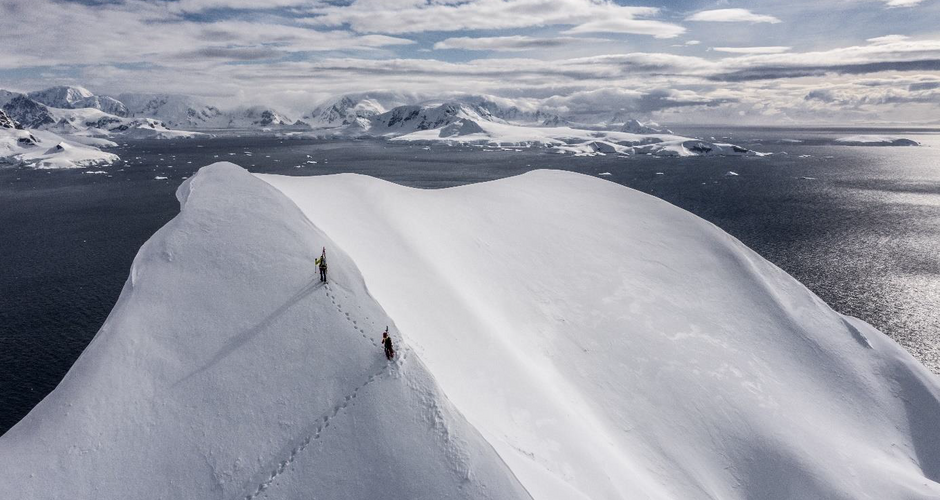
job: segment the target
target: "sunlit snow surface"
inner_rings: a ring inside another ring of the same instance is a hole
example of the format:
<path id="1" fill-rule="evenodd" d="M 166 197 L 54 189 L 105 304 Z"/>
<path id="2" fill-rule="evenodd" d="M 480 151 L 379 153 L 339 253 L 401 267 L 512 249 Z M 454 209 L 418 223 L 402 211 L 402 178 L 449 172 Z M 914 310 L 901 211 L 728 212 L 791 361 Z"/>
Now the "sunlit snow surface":
<path id="1" fill-rule="evenodd" d="M 714 226 L 663 201 L 592 176 L 541 170 L 510 179 L 441 190 L 416 190 L 357 175 L 293 178 L 250 175 L 230 164 L 216 164 L 188 180 L 179 190 L 183 211 L 140 249 L 120 300 L 98 335 L 57 389 L 0 440 L 0 481 L 13 498 L 522 498 L 935 498 L 940 492 L 940 389 L 937 380 L 895 343 L 861 321 L 840 316 L 793 279 Z M 388 365 L 376 341 L 387 324 L 398 344 L 400 358 Z M 313 258 L 326 246 L 332 282 L 323 286 L 314 279 Z"/>
<path id="2" fill-rule="evenodd" d="M 86 140 L 79 141 L 66 139 L 54 133 L 42 130 L 24 130 L 0 128 L 0 165 L 5 163 L 22 164 L 38 168 L 58 169 L 63 168 L 78 168 L 102 165 L 109 165 L 119 160 L 117 155 L 102 151 L 91 144 L 83 144 Z"/>

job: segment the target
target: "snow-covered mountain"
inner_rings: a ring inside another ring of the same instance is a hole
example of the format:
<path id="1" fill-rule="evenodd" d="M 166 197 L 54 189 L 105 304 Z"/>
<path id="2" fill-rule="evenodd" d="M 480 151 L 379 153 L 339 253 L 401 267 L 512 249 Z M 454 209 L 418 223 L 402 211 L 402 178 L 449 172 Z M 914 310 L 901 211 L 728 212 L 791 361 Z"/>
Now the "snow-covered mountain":
<path id="1" fill-rule="evenodd" d="M 120 94 L 120 98 L 128 107 L 130 116 L 137 117 L 154 118 L 172 128 L 189 129 L 263 128 L 284 126 L 293 124 L 292 120 L 275 110 L 262 106 L 255 106 L 236 108 L 232 110 L 224 111 L 215 106 L 204 103 L 191 96 L 164 94 Z"/>
<path id="2" fill-rule="evenodd" d="M 67 138 L 46 130 L 28 130 L 21 128 L 16 128 L 17 124 L 1 111 L 0 122 L 4 122 L 3 116 L 13 123 L 13 127 L 0 126 L 0 164 L 24 165 L 36 168 L 54 169 L 71 168 L 79 168 L 112 164 L 120 159 L 117 155 L 102 151 L 94 145 L 84 144 L 76 138 Z"/>
<path id="3" fill-rule="evenodd" d="M 85 107 L 76 105 L 84 102 L 88 99 L 95 96 L 92 92 L 82 87 L 74 86 L 58 86 L 42 90 L 30 92 L 26 95 L 36 101 L 51 107 L 70 109 L 77 107 Z"/>
<path id="4" fill-rule="evenodd" d="M 480 144 L 501 147 L 548 147 L 560 153 L 571 153 L 581 155 L 596 155 L 617 154 L 624 155 L 645 154 L 661 156 L 737 156 L 741 155 L 758 156 L 762 154 L 739 146 L 674 135 L 669 132 L 659 133 L 644 132 L 640 133 L 582 129 L 574 126 L 534 126 L 512 123 L 495 116 L 487 109 L 460 102 L 446 102 L 435 106 L 400 106 L 371 118 L 364 124 L 354 124 L 347 127 L 346 134 L 384 137 L 399 141 L 456 143 L 463 144 Z"/>
<path id="5" fill-rule="evenodd" d="M 673 134 L 673 132 L 655 122 L 641 122 L 632 118 L 626 120 L 620 128 L 620 131 L 636 134 Z"/>
<path id="6" fill-rule="evenodd" d="M 259 128 L 289 125 L 293 123 L 290 119 L 284 116 L 273 109 L 261 106 L 253 106 L 246 108 L 238 109 L 223 115 L 224 120 L 217 120 L 216 123 L 223 124 L 221 128 Z"/>
<path id="7" fill-rule="evenodd" d="M 31 99 L 25 95 L 7 92 L 3 97 L 5 101 L 2 105 L 3 111 L 22 125 L 27 128 L 39 128 L 49 126 L 55 124 L 57 120 L 52 114 L 46 106 Z"/>
<path id="8" fill-rule="evenodd" d="M 86 88 L 73 86 L 58 86 L 39 91 L 30 92 L 26 95 L 35 101 L 50 107 L 68 109 L 94 108 L 116 116 L 127 116 L 128 110 L 126 106 L 118 100 L 107 96 L 96 96 Z"/>
<path id="9" fill-rule="evenodd" d="M 0 439 L 0 483 L 10 498 L 215 498 L 602 499 L 645 498 L 690 500 L 720 498 L 932 499 L 940 494 L 940 381 L 893 341 L 862 321 L 838 314 L 802 285 L 714 226 L 664 201 L 597 178 L 567 172 L 537 171 L 509 179 L 441 190 L 410 189 L 361 175 L 302 177 L 256 176 L 224 162 L 202 169 L 178 189 L 181 213 L 141 247 L 113 313 L 57 388 Z M 399 355 L 386 363 L 377 340 L 388 325 Z M 318 283 L 313 261 L 326 247 L 330 283 Z"/>
<path id="10" fill-rule="evenodd" d="M 525 111 L 514 105 L 501 105 L 489 98 L 477 96 L 469 96 L 456 100 L 470 105 L 477 109 L 485 110 L 488 115 L 504 121 L 522 125 L 538 125 L 547 122 L 558 122 L 564 119 L 556 114 L 546 113 L 540 110 L 529 111 Z"/>
<path id="11" fill-rule="evenodd" d="M 381 114 L 373 116 L 370 120 L 371 126 L 369 130 L 372 134 L 385 136 L 392 134 L 405 134 L 410 132 L 441 129 L 457 122 L 472 122 L 479 129 L 479 122 L 497 120 L 487 110 L 458 102 L 446 102 L 436 106 L 400 106 Z"/>
<path id="12" fill-rule="evenodd" d="M 205 127 L 210 123 L 214 123 L 220 119 L 222 113 L 218 108 L 201 103 L 193 97 L 168 94 L 137 94 L 128 93 L 119 95 L 119 99 L 128 107 L 129 116 L 155 118 L 165 123 L 171 127 L 184 129 Z"/>
<path id="13" fill-rule="evenodd" d="M 356 124 L 361 119 L 368 119 L 385 111 L 384 107 L 375 99 L 369 98 L 355 99 L 349 96 L 344 96 L 318 107 L 307 117 L 309 125 L 315 128 L 327 128 L 338 127 Z"/>
<path id="14" fill-rule="evenodd" d="M 642 124 L 638 122 L 624 126 L 625 131 L 582 128 L 556 115 L 524 112 L 515 107 L 508 108 L 478 97 L 463 97 L 458 100 L 397 106 L 383 113 L 375 113 L 379 108 L 376 103 L 344 96 L 319 110 L 311 125 L 314 129 L 312 135 L 378 137 L 402 141 L 478 144 L 505 147 L 549 147 L 559 152 L 586 155 L 619 154 L 623 155 L 646 154 L 666 156 L 739 155 L 757 155 L 761 154 L 738 146 L 673 135 L 671 131 L 652 123 Z"/>
<path id="15" fill-rule="evenodd" d="M 303 117 L 314 128 L 330 128 L 351 125 L 361 128 L 363 121 L 396 108 L 406 106 L 414 106 L 431 109 L 446 105 L 463 106 L 482 116 L 495 120 L 521 124 L 536 125 L 547 120 L 561 120 L 559 116 L 538 110 L 524 111 L 513 104 L 499 104 L 491 96 L 475 95 L 456 95 L 444 100 L 422 98 L 418 96 L 382 92 L 378 93 L 364 93 L 343 95 L 327 101 L 315 108 L 313 112 Z"/>

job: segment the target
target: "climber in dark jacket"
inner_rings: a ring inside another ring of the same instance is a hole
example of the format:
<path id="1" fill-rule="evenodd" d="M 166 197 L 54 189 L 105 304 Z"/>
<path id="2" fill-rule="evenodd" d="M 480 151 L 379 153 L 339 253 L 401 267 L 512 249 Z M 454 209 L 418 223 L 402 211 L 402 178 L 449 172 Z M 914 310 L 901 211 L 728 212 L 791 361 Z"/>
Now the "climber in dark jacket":
<path id="1" fill-rule="evenodd" d="M 387 359 L 390 360 L 394 357 L 395 353 L 392 344 L 392 340 L 388 333 L 388 326 L 383 334 L 382 341 Z"/>
<path id="2" fill-rule="evenodd" d="M 327 280 L 327 266 L 325 252 L 325 247 L 324 247 L 321 255 L 322 256 L 315 260 L 315 264 L 318 265 L 320 274 L 320 281 L 325 283 Z"/>

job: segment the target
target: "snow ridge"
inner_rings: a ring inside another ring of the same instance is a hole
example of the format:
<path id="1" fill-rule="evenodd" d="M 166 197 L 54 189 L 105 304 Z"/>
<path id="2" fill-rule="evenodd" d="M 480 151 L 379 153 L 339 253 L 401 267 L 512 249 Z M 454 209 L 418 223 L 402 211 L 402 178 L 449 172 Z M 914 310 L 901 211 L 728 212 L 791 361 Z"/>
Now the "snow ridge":
<path id="1" fill-rule="evenodd" d="M 282 194 L 237 166 L 221 162 L 202 169 L 178 189 L 182 212 L 142 246 L 117 305 L 101 330 L 57 389 L 0 440 L 0 481 L 19 498 L 92 497 L 103 499 L 147 498 L 321 498 L 526 499 L 528 495 L 495 452 L 449 403 L 424 365 L 401 340 L 397 342 L 400 359 L 388 364 L 374 338 L 387 324 L 397 341 L 402 334 L 367 292 L 353 262 Z M 313 259 L 324 245 L 328 250 L 331 282 L 326 286 L 314 279 Z"/>

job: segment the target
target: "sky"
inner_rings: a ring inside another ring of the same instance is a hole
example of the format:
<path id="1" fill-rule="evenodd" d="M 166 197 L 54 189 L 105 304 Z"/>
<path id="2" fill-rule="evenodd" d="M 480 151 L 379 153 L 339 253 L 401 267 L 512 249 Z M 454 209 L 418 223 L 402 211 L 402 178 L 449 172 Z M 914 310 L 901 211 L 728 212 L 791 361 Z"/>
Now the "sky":
<path id="1" fill-rule="evenodd" d="M 27 92 L 56 85 L 81 85 L 98 94 L 115 95 L 125 92 L 188 94 L 225 107 L 261 103 L 298 118 L 319 104 L 347 93 L 376 93 L 416 101 L 466 94 L 494 96 L 525 109 L 540 109 L 587 121 L 627 116 L 670 123 L 792 124 L 940 124 L 940 0 L 675 0 L 626 2 L 599 0 L 0 0 L 0 88 Z"/>

